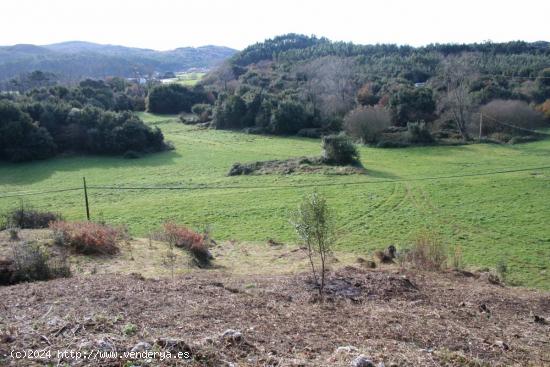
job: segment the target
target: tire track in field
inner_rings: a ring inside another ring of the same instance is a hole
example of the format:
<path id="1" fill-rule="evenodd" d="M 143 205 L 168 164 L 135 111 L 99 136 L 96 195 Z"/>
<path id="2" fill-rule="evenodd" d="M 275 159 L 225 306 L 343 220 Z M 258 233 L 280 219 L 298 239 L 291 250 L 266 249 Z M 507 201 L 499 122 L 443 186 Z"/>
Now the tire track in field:
<path id="1" fill-rule="evenodd" d="M 436 206 L 430 198 L 428 193 L 420 186 L 415 188 L 418 194 L 416 202 L 428 208 L 427 210 L 433 215 L 435 220 L 442 225 L 446 225 L 451 227 L 456 236 L 460 236 L 460 234 L 466 234 L 468 237 L 473 234 L 491 239 L 498 237 L 500 242 L 503 242 L 514 246 L 518 240 L 510 237 L 501 238 L 500 233 L 486 227 L 471 225 L 464 223 L 458 218 L 451 216 L 446 216 L 443 211 Z M 541 239 L 533 238 L 529 238 L 530 241 L 539 242 Z"/>
<path id="2" fill-rule="evenodd" d="M 363 211 L 359 215 L 355 216 L 349 220 L 343 225 L 337 228 L 337 232 L 349 227 L 353 227 L 354 226 L 363 219 L 373 215 L 382 210 L 390 204 L 395 197 L 399 200 L 397 204 L 393 206 L 390 210 L 398 205 L 403 202 L 406 194 L 402 196 L 399 193 L 399 189 L 402 185 L 399 183 L 394 183 L 392 192 L 386 198 L 371 206 L 367 208 Z M 344 234 L 343 237 L 350 234 L 347 231 L 347 234 Z M 387 210 L 382 212 L 382 214 L 388 211 Z"/>

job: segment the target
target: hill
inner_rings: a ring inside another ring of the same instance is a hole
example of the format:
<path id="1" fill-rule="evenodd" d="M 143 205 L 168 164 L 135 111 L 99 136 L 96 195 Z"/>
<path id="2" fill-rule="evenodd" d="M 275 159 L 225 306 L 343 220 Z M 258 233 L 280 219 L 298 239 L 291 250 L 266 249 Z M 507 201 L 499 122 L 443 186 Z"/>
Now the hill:
<path id="1" fill-rule="evenodd" d="M 76 81 L 86 78 L 104 78 L 110 76 L 130 77 L 147 76 L 155 72 L 169 72 L 182 71 L 192 68 L 211 68 L 234 54 L 236 50 L 219 46 L 206 46 L 195 48 L 187 47 L 166 51 L 160 51 L 112 45 L 104 45 L 86 42 L 74 41 L 42 46 L 28 45 L 0 46 L 0 82 L 37 70 L 53 73 L 62 81 Z"/>
<path id="2" fill-rule="evenodd" d="M 434 44 L 421 47 L 401 46 L 389 44 L 361 45 L 289 33 L 247 47 L 204 78 L 203 85 L 219 93 L 212 125 L 221 129 L 253 129 L 257 132 L 285 135 L 292 134 L 311 136 L 314 130 L 317 135 L 335 131 L 345 130 L 357 140 L 383 146 L 401 146 L 415 141 L 404 134 L 393 134 L 393 138 L 381 133 L 393 126 L 405 128 L 410 124 L 424 122 L 433 139 L 427 141 L 451 138 L 464 141 L 482 135 L 495 140 L 506 140 L 504 135 L 516 135 L 548 125 L 550 114 L 550 42 L 529 43 L 520 41 L 503 43 L 461 44 Z M 480 111 L 488 118 L 494 118 L 479 131 Z M 513 120 L 521 111 L 533 114 Z M 369 120 L 375 112 L 378 116 L 375 122 Z M 546 123 L 542 122 L 542 113 L 546 113 Z M 510 105 L 516 106 L 511 111 L 505 108 Z M 497 99 L 496 104 L 485 107 Z"/>

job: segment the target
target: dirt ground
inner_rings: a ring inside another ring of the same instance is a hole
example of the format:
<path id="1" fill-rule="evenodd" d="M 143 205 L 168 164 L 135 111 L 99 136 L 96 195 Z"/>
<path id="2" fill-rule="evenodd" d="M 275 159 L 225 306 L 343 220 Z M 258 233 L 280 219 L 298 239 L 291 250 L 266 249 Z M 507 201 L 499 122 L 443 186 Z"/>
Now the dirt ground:
<path id="1" fill-rule="evenodd" d="M 358 267 L 345 267 L 330 273 L 327 299 L 321 304 L 306 272 L 293 275 L 233 275 L 223 270 L 197 270 L 174 278 L 147 279 L 139 275 L 88 275 L 37 283 L 0 287 L 0 346 L 1 364 L 12 366 L 38 365 L 153 366 L 176 365 L 235 366 L 348 366 L 361 353 L 379 366 L 429 366 L 550 366 L 550 293 L 503 287 L 458 272 L 440 274 L 404 271 L 392 267 L 372 271 Z M 153 351 L 188 351 L 192 357 L 191 361 L 149 359 L 131 362 L 119 354 L 130 350 L 139 342 L 148 342 Z M 117 350 L 118 357 L 92 360 L 57 358 L 56 351 Z M 28 349 L 44 349 L 52 352 L 51 360 L 13 359 L 10 353 Z M 229 328 L 241 333 L 230 333 L 221 336 Z"/>

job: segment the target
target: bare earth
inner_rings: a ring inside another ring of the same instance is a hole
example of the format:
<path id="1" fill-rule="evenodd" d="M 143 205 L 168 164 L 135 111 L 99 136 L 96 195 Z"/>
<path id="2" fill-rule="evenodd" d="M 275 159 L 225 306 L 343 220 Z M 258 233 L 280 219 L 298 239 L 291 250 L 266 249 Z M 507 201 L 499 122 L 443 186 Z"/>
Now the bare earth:
<path id="1" fill-rule="evenodd" d="M 460 273 L 440 274 L 404 271 L 392 267 L 381 270 L 366 270 L 358 267 L 345 266 L 330 274 L 329 294 L 324 304 L 320 303 L 306 273 L 294 275 L 231 275 L 222 270 L 197 270 L 173 279 L 145 279 L 138 275 L 90 275 L 37 283 L 0 287 L 0 364 L 16 366 L 48 364 L 55 365 L 139 366 L 154 365 L 257 366 L 348 366 L 359 354 L 364 354 L 377 366 L 382 362 L 387 366 L 550 366 L 550 293 L 503 287 Z M 54 353 L 50 362 L 10 358 L 11 351 L 27 349 L 74 350 L 115 349 L 119 352 L 132 349 L 138 342 L 148 342 L 154 350 L 190 350 L 194 361 L 152 359 L 132 363 L 120 358 L 108 360 L 58 360 Z M 221 338 L 226 328 L 242 332 L 242 338 Z M 166 343 L 166 338 L 176 339 L 177 343 Z"/>

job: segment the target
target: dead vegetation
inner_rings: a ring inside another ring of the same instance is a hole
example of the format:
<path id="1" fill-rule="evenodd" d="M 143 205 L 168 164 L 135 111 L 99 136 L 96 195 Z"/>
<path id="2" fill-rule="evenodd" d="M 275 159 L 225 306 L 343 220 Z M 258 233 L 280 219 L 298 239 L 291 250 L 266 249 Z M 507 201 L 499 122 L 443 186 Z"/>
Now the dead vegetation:
<path id="1" fill-rule="evenodd" d="M 306 271 L 309 262 L 306 249 L 290 247 L 272 238 L 262 245 L 231 241 L 211 247 L 217 267 L 204 270 L 187 266 L 188 252 L 176 247 L 178 261 L 174 278 L 170 278 L 160 262 L 168 244 L 156 240 L 134 239 L 130 250 L 125 246 L 120 246 L 120 253 L 101 259 L 96 256 L 70 255 L 73 278 L 0 287 L 0 366 L 51 365 L 139 366 L 182 365 L 181 361 L 149 361 L 103 360 L 75 362 L 69 359 L 44 361 L 12 360 L 9 356 L 10 351 L 19 349 L 80 350 L 129 350 L 188 351 L 194 359 L 187 365 L 196 366 L 314 366 L 348 366 L 362 354 L 378 366 L 381 362 L 386 366 L 550 366 L 550 294 L 493 284 L 484 273 L 461 270 L 431 271 L 380 263 L 376 269 L 370 269 L 369 260 L 356 261 L 358 255 L 336 253 L 331 257 L 325 283 L 324 302 L 320 303 L 317 286 Z M 19 234 L 22 240 L 51 241 L 51 231 L 23 231 Z M 384 254 L 399 259 L 400 251 L 387 248 Z M 9 233 L 0 231 L 0 243 L 8 243 Z"/>
<path id="2" fill-rule="evenodd" d="M 349 366 L 351 361 L 363 354 L 377 365 L 382 362 L 387 366 L 550 366 L 549 325 L 536 320 L 547 319 L 550 312 L 550 295 L 518 289 L 507 289 L 449 273 L 406 272 L 395 270 L 373 271 L 347 267 L 329 274 L 327 279 L 325 304 L 318 303 L 307 274 L 259 276 L 233 276 L 225 272 L 196 272 L 170 280 L 143 279 L 137 276 L 108 275 L 84 277 L 0 288 L 0 297 L 6 308 L 0 313 L 1 349 L 4 365 L 35 365 L 40 361 L 14 361 L 6 357 L 12 349 L 31 348 L 68 349 L 113 348 L 120 352 L 149 347 L 158 350 L 185 350 L 191 353 L 193 360 L 189 365 L 204 366 L 226 366 L 230 363 L 241 366 Z M 80 365 L 124 366 L 125 360 L 85 361 Z M 160 361 L 142 362 L 138 365 L 159 365 Z M 176 361 L 163 361 L 161 365 L 176 365 Z M 51 360 L 54 365 L 72 362 Z"/>

